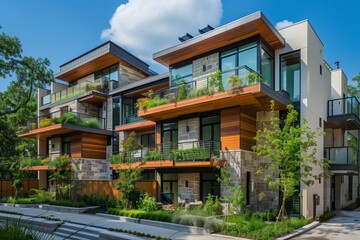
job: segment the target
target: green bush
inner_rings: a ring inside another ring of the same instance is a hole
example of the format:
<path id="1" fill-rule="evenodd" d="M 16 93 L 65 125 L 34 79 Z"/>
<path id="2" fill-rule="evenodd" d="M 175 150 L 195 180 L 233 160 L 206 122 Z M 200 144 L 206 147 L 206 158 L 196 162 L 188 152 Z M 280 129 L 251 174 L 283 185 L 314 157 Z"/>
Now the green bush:
<path id="1" fill-rule="evenodd" d="M 116 209 L 112 208 L 107 210 L 107 213 L 110 214 L 123 216 L 136 218 L 143 219 L 153 220 L 167 222 L 171 222 L 173 212 L 162 210 L 151 211 L 147 212 L 142 210 L 128 210 Z"/>
<path id="2" fill-rule="evenodd" d="M 122 163 L 121 156 L 118 154 L 114 154 L 116 155 L 111 155 L 110 158 L 110 163 L 113 164 L 118 164 Z"/>
<path id="3" fill-rule="evenodd" d="M 319 221 L 322 222 L 324 222 L 330 219 L 335 216 L 337 215 L 333 212 L 331 211 L 325 211 L 327 212 L 323 212 L 325 213 L 319 217 Z"/>
<path id="4" fill-rule="evenodd" d="M 148 195 L 148 193 L 144 193 L 146 194 L 140 198 L 138 203 L 138 207 L 140 210 L 149 211 L 155 211 L 157 208 L 157 203 L 155 198 Z"/>
<path id="5" fill-rule="evenodd" d="M 176 100 L 180 101 L 183 100 L 187 98 L 187 91 L 188 87 L 186 83 L 184 82 L 179 86 L 178 95 L 178 99 Z"/>
<path id="6" fill-rule="evenodd" d="M 79 196 L 78 197 L 79 201 L 84 202 L 86 205 L 91 206 L 99 206 L 101 211 L 102 210 L 105 211 L 110 208 L 114 208 L 118 207 L 119 204 L 117 199 L 111 196 L 95 195 L 90 195 L 92 196 L 86 195 L 81 195 Z"/>
<path id="7" fill-rule="evenodd" d="M 38 240 L 43 239 L 41 240 L 51 239 L 54 237 L 46 233 L 41 232 L 41 226 L 37 229 L 31 228 L 24 225 L 19 221 L 21 220 L 11 220 L 7 219 L 1 224 L 0 225 L 0 233 L 1 239 L 12 240 Z"/>
<path id="8" fill-rule="evenodd" d="M 44 118 L 40 120 L 39 127 L 41 128 L 46 127 L 51 125 L 51 119 L 49 118 Z"/>
<path id="9" fill-rule="evenodd" d="M 152 99 L 148 100 L 146 103 L 146 108 L 150 108 L 166 104 L 170 102 L 168 98 L 161 98 L 159 97 L 161 96 L 157 95 Z"/>
<path id="10" fill-rule="evenodd" d="M 40 159 L 32 159 L 28 158 L 26 159 L 22 159 L 20 162 L 20 166 L 23 167 L 37 166 L 41 166 L 42 164 Z"/>
<path id="11" fill-rule="evenodd" d="M 211 234 L 212 233 L 220 232 L 221 230 L 221 224 L 215 219 L 207 219 L 204 224 L 204 228 L 210 230 Z"/>
<path id="12" fill-rule="evenodd" d="M 215 200 L 213 200 L 213 196 L 210 194 L 209 194 L 206 201 L 204 205 L 204 211 L 205 211 L 207 215 L 221 215 L 223 209 L 218 197 L 217 195 L 215 198 Z"/>
<path id="13" fill-rule="evenodd" d="M 143 160 L 144 162 L 149 161 L 154 161 L 161 160 L 162 158 L 161 152 L 159 151 L 149 151 L 148 155 L 143 157 Z"/>
<path id="14" fill-rule="evenodd" d="M 32 204 L 36 203 L 36 202 L 35 198 L 20 198 L 16 199 L 12 197 L 10 197 L 6 199 L 7 204 L 8 203 L 15 204 Z"/>
<path id="15" fill-rule="evenodd" d="M 98 119 L 96 118 L 84 118 L 80 120 L 79 125 L 84 127 L 93 128 L 99 129 L 100 128 L 100 124 Z"/>
<path id="16" fill-rule="evenodd" d="M 209 150 L 203 147 L 195 147 L 197 148 L 181 149 L 173 150 L 172 152 L 172 156 L 173 156 L 175 161 L 185 161 L 194 160 L 192 161 L 199 160 L 204 160 L 209 158 Z"/>
<path id="17" fill-rule="evenodd" d="M 74 207 L 78 208 L 87 207 L 87 204 L 83 202 L 75 202 L 68 200 L 56 200 L 54 201 L 50 201 L 49 204 L 52 205 L 63 206 L 70 207 Z"/>
<path id="18" fill-rule="evenodd" d="M 61 119 L 60 121 L 61 123 L 77 125 L 78 123 L 78 119 L 77 114 L 70 112 L 65 112 L 65 114 L 64 112 L 60 118 Z"/>
<path id="19" fill-rule="evenodd" d="M 38 203 L 47 203 L 51 201 L 55 200 L 55 192 L 49 192 L 45 190 L 41 189 L 31 189 L 34 190 L 36 192 L 35 197 L 35 201 Z"/>

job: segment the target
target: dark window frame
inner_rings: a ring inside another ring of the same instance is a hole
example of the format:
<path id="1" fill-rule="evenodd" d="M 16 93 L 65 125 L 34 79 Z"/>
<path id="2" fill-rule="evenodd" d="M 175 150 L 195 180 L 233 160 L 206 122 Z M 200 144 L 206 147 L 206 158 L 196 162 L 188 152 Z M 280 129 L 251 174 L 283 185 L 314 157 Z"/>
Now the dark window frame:
<path id="1" fill-rule="evenodd" d="M 291 54 L 298 52 L 299 52 L 300 65 L 299 84 L 299 101 L 294 102 L 294 103 L 298 103 L 301 102 L 302 96 L 301 86 L 302 86 L 301 82 L 302 78 L 301 69 L 302 71 L 301 64 L 301 49 L 299 49 L 285 53 L 279 55 L 279 89 L 282 90 L 282 76 L 281 65 L 282 61 L 281 60 L 283 56 Z M 285 89 L 284 91 L 286 91 Z"/>

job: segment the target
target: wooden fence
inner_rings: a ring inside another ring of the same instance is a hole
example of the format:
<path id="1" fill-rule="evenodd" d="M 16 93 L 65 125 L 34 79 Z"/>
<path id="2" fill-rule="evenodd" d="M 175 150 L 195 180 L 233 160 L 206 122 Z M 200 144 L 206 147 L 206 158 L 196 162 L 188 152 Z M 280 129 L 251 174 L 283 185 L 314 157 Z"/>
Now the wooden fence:
<path id="1" fill-rule="evenodd" d="M 7 197 L 14 197 L 15 195 L 15 190 L 13 186 L 13 180 L 0 180 L 0 198 Z M 24 186 L 22 190 L 22 192 L 27 192 L 30 194 L 34 194 L 34 192 L 30 190 L 33 189 L 38 189 L 39 187 L 39 181 L 36 179 L 32 180 L 24 180 L 23 182 Z"/>
<path id="2" fill-rule="evenodd" d="M 81 188 L 78 193 L 88 195 L 101 195 L 112 196 L 116 198 L 120 197 L 119 196 L 119 191 L 115 189 L 114 184 L 113 186 L 113 181 L 109 180 L 81 180 L 82 184 Z M 136 186 L 139 191 L 146 192 L 151 196 L 156 197 L 157 195 L 157 182 L 155 181 L 141 181 L 136 183 Z"/>

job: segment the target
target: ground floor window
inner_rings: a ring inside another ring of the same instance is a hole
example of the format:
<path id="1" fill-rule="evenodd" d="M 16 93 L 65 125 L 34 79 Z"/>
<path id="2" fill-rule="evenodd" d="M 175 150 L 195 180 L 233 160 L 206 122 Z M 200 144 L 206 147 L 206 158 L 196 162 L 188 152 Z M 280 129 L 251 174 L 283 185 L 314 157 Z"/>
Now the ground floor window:
<path id="1" fill-rule="evenodd" d="M 164 204 L 170 204 L 177 203 L 178 195 L 178 174 L 176 173 L 163 173 L 161 178 L 162 182 L 161 187 L 161 202 Z"/>
<path id="2" fill-rule="evenodd" d="M 218 181 L 219 175 L 219 173 L 201 173 L 201 197 L 203 202 L 205 202 L 208 197 L 209 193 L 214 199 L 215 196 L 219 196 L 220 198 L 220 182 Z"/>

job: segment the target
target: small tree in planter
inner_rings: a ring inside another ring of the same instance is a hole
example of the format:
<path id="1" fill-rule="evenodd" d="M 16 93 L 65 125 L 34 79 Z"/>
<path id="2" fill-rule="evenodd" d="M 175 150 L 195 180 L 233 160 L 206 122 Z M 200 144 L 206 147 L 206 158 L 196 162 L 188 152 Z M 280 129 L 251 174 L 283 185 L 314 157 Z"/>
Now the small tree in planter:
<path id="1" fill-rule="evenodd" d="M 258 130 L 255 139 L 258 143 L 252 149 L 260 156 L 270 157 L 272 161 L 267 168 L 279 172 L 275 176 L 271 173 L 264 176 L 264 181 L 268 183 L 269 187 L 276 191 L 282 191 L 281 205 L 277 219 L 283 219 L 288 216 L 285 207 L 285 202 L 297 192 L 297 187 L 301 182 L 308 186 L 313 184 L 315 180 L 317 180 L 322 176 L 313 172 L 313 168 L 317 166 L 323 169 L 328 167 L 328 161 L 325 159 L 317 159 L 315 155 L 317 151 L 317 147 L 316 136 L 322 136 L 318 128 L 316 131 L 311 130 L 304 119 L 301 127 L 298 123 L 298 113 L 291 104 L 287 106 L 288 113 L 283 123 L 281 128 L 280 123 L 280 118 L 275 115 L 275 103 L 272 99 L 271 104 L 271 114 L 270 127 L 264 124 L 263 128 Z M 264 169 L 260 168 L 257 173 L 259 174 L 263 173 Z"/>
<path id="2" fill-rule="evenodd" d="M 51 162 L 50 162 L 49 166 L 51 166 L 55 167 L 55 170 L 53 170 L 51 175 L 50 176 L 50 180 L 55 181 L 56 181 L 57 186 L 56 187 L 56 199 L 67 199 L 68 194 L 70 191 L 70 186 L 72 178 L 73 172 L 71 165 L 72 160 L 71 159 L 68 155 L 64 155 L 58 157 Z"/>
<path id="3" fill-rule="evenodd" d="M 136 182 L 142 178 L 141 174 L 142 170 L 140 167 L 141 164 L 134 167 L 132 164 L 135 163 L 134 152 L 142 148 L 140 145 L 136 143 L 136 133 L 132 131 L 127 140 L 123 141 L 122 144 L 123 149 L 120 160 L 120 164 L 124 164 L 126 166 L 125 169 L 118 170 L 119 176 L 117 180 L 114 183 L 115 188 L 120 191 L 120 201 L 123 207 L 127 209 L 134 207 L 140 195 L 135 186 Z"/>

